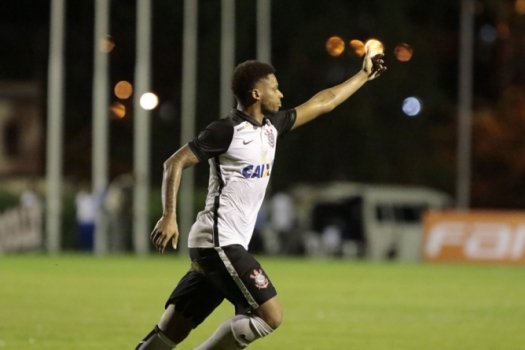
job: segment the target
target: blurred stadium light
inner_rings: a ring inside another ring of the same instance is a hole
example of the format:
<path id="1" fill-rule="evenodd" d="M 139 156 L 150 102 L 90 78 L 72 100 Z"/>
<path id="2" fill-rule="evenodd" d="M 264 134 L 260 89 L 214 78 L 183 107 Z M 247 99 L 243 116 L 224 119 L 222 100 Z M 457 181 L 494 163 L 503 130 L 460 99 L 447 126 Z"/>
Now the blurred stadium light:
<path id="1" fill-rule="evenodd" d="M 151 92 L 145 92 L 140 98 L 139 103 L 140 101 L 140 107 L 143 109 L 148 110 L 152 110 L 156 108 L 158 104 L 158 96 Z"/>
<path id="2" fill-rule="evenodd" d="M 117 98 L 124 100 L 128 99 L 132 95 L 133 91 L 133 87 L 131 83 L 127 81 L 123 80 L 120 80 L 114 87 L 114 93 Z"/>
<path id="3" fill-rule="evenodd" d="M 420 113 L 422 109 L 422 105 L 421 101 L 418 97 L 414 96 L 410 96 L 410 97 L 405 98 L 402 104 L 402 110 L 404 114 L 410 117 L 414 117 L 420 114 Z"/>
<path id="4" fill-rule="evenodd" d="M 119 102 L 113 102 L 110 107 L 110 110 L 112 114 L 115 118 L 120 119 L 124 118 L 126 115 L 126 106 Z"/>
<path id="5" fill-rule="evenodd" d="M 515 5 L 515 10 L 518 14 L 522 15 L 525 14 L 525 0 L 516 0 Z"/>
<path id="6" fill-rule="evenodd" d="M 327 39 L 325 46 L 326 46 L 326 50 L 330 56 L 337 57 L 341 55 L 345 50 L 345 43 L 343 39 L 341 37 L 337 36 L 331 36 L 331 37 Z"/>

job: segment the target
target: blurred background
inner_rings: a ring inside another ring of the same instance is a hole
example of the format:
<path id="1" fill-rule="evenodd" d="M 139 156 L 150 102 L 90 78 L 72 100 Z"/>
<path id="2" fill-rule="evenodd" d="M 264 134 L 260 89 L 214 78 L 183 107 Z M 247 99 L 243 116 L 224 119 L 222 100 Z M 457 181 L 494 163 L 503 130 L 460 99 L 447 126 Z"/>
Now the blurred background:
<path id="1" fill-rule="evenodd" d="M 0 17 L 0 252 L 35 250 L 49 251 L 82 250 L 101 254 L 126 252 L 149 253 L 148 234 L 161 212 L 160 189 L 163 161 L 210 122 L 225 115 L 233 105 L 228 78 L 235 64 L 254 57 L 270 61 L 276 68 L 285 109 L 295 107 L 320 90 L 346 80 L 362 67 L 355 40 L 379 39 L 383 42 L 388 70 L 382 77 L 370 83 L 333 112 L 281 138 L 268 195 L 252 243 L 254 251 L 269 254 L 327 255 L 361 258 L 423 260 L 425 252 L 424 214 L 430 209 L 460 210 L 464 215 L 481 210 L 514 214 L 525 208 L 525 64 L 525 0 L 356 1 L 336 0 L 320 3 L 306 0 L 196 1 L 139 0 L 49 1 L 3 1 Z M 473 241 L 477 226 L 461 226 L 461 238 L 486 250 L 482 260 L 525 241 L 520 230 L 523 214 L 516 219 L 477 217 L 507 227 L 495 233 L 486 229 Z M 200 164 L 185 176 L 179 215 L 184 233 L 203 204 L 208 176 L 207 164 Z M 437 243 L 429 238 L 444 253 L 447 239 L 439 238 Z M 514 260 L 524 260 L 521 247 Z M 507 239 L 503 250 L 499 237 Z"/>

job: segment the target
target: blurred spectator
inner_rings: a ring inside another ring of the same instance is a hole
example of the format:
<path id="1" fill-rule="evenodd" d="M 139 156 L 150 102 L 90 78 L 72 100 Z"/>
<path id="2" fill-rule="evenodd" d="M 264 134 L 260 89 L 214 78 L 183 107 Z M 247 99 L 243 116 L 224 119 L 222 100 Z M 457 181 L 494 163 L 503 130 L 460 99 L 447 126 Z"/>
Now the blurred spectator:
<path id="1" fill-rule="evenodd" d="M 341 254 L 341 250 L 343 241 L 342 239 L 343 231 L 343 222 L 340 220 L 336 220 L 334 219 L 331 223 L 325 226 L 321 234 L 321 242 L 324 254 L 331 256 L 337 256 Z"/>
<path id="2" fill-rule="evenodd" d="M 108 217 L 109 231 L 109 247 L 111 252 L 122 252 L 131 250 L 132 246 L 131 223 L 132 213 L 134 177 L 130 174 L 122 174 L 111 182 L 106 193 L 105 204 L 106 213 Z"/>
<path id="3" fill-rule="evenodd" d="M 78 192 L 75 199 L 76 209 L 76 223 L 78 244 L 79 250 L 85 250 L 92 251 L 94 246 L 94 236 L 96 216 L 96 197 L 86 189 L 83 185 Z"/>
<path id="4" fill-rule="evenodd" d="M 34 190 L 33 188 L 29 188 L 22 192 L 22 193 L 20 197 L 20 205 L 23 207 L 35 207 L 40 205 L 40 200 L 38 195 Z"/>
<path id="5" fill-rule="evenodd" d="M 26 210 L 24 216 L 27 222 L 28 231 L 34 232 L 34 237 L 39 237 L 34 240 L 40 242 L 43 236 L 42 211 L 41 199 L 37 191 L 36 183 L 32 181 L 26 190 L 23 191 L 20 197 L 20 205 L 22 210 Z"/>
<path id="6" fill-rule="evenodd" d="M 285 254 L 296 253 L 295 241 L 294 237 L 292 237 L 296 222 L 295 209 L 293 200 L 289 194 L 283 191 L 279 191 L 272 196 L 271 203 L 271 227 L 278 237 L 280 248 L 280 252 Z"/>

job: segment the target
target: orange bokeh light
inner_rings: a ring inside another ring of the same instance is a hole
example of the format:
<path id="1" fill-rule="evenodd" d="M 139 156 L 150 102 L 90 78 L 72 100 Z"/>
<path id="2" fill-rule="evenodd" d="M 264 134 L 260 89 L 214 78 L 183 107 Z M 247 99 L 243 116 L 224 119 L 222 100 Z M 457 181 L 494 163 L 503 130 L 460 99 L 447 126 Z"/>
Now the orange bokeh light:
<path id="1" fill-rule="evenodd" d="M 344 40 L 340 37 L 338 36 L 331 36 L 326 42 L 326 49 L 329 55 L 336 57 L 340 56 L 344 51 L 345 49 L 345 44 Z"/>
<path id="2" fill-rule="evenodd" d="M 406 62 L 410 61 L 413 55 L 413 50 L 409 44 L 405 43 L 401 43 L 396 46 L 394 50 L 394 54 L 397 60 L 401 62 Z"/>
<path id="3" fill-rule="evenodd" d="M 114 95 L 120 99 L 127 99 L 132 95 L 133 89 L 132 84 L 127 81 L 123 80 L 124 81 L 120 81 L 115 85 L 114 90 Z"/>
<path id="4" fill-rule="evenodd" d="M 364 43 L 360 40 L 356 39 L 349 41 L 349 45 L 351 49 L 350 53 L 351 53 L 359 57 L 360 57 L 364 56 L 365 52 L 365 47 Z"/>
<path id="5" fill-rule="evenodd" d="M 122 103 L 118 102 L 115 102 L 111 104 L 110 109 L 111 114 L 118 119 L 121 119 L 125 117 L 126 115 L 126 108 Z"/>
<path id="6" fill-rule="evenodd" d="M 99 42 L 99 49 L 100 51 L 105 53 L 109 53 L 113 50 L 116 45 L 115 41 L 111 35 L 106 35 L 106 36 L 100 39 Z"/>
<path id="7" fill-rule="evenodd" d="M 510 30 L 509 26 L 505 23 L 501 22 L 497 25 L 496 29 L 498 34 L 500 38 L 505 40 L 510 38 L 511 33 Z"/>
<path id="8" fill-rule="evenodd" d="M 515 5 L 515 9 L 516 13 L 521 14 L 519 15 L 524 15 L 525 13 L 525 0 L 516 0 Z"/>

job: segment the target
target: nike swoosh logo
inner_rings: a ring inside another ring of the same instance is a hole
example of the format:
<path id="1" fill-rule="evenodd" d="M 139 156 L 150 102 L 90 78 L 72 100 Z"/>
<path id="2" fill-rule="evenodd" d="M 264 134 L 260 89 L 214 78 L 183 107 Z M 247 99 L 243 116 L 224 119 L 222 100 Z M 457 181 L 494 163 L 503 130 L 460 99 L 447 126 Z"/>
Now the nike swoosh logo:
<path id="1" fill-rule="evenodd" d="M 247 145 L 254 141 L 254 139 L 248 141 L 244 140 L 243 141 L 243 145 Z"/>

